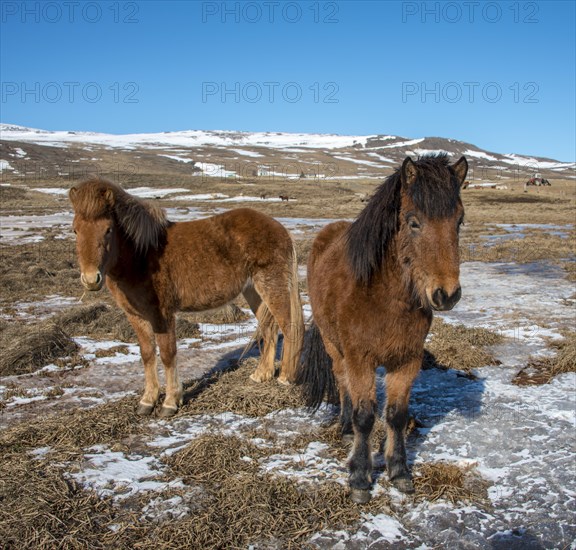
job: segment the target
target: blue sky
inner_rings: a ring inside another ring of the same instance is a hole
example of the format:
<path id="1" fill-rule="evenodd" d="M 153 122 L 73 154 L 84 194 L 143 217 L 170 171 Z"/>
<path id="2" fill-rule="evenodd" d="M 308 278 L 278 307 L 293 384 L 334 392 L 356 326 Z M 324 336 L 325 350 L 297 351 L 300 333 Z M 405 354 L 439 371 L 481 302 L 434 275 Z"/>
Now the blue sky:
<path id="1" fill-rule="evenodd" d="M 217 1 L 171 2 L 2 1 L 1 6 L 1 121 L 41 128 L 123 133 L 202 129 L 368 134 L 383 133 L 408 137 L 439 136 L 463 140 L 495 152 L 529 154 L 570 161 L 576 158 L 575 69 L 575 2 L 404 1 L 364 2 Z"/>

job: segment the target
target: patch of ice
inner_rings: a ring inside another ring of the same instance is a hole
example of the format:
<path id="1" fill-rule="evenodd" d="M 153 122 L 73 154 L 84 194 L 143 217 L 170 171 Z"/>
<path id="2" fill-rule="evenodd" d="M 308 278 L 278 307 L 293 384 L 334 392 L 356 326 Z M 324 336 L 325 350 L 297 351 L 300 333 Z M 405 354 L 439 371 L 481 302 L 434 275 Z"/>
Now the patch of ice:
<path id="1" fill-rule="evenodd" d="M 177 197 L 175 197 L 175 200 L 184 201 L 192 201 L 196 200 L 199 201 L 207 200 L 224 199 L 230 196 L 222 193 L 206 193 L 204 194 L 194 194 L 180 195 Z"/>
<path id="2" fill-rule="evenodd" d="M 257 158 L 258 157 L 263 157 L 264 155 L 254 151 L 243 149 L 231 149 L 229 150 L 245 156 Z"/>
<path id="3" fill-rule="evenodd" d="M 181 162 L 186 163 L 194 162 L 194 160 L 186 157 L 182 157 L 174 155 L 163 154 L 159 154 L 159 156 L 167 158 Z"/>
<path id="4" fill-rule="evenodd" d="M 162 188 L 140 187 L 139 187 L 126 190 L 131 194 L 141 198 L 163 198 L 172 195 L 182 193 L 186 193 L 190 190 L 183 188 Z"/>
<path id="5" fill-rule="evenodd" d="M 86 487 L 95 490 L 101 497 L 112 496 L 116 499 L 121 500 L 138 493 L 151 491 L 158 492 L 166 490 L 168 488 L 185 487 L 180 478 L 169 482 L 159 481 L 164 467 L 156 457 L 133 454 L 125 455 L 120 452 L 113 452 L 109 448 L 99 446 L 92 449 L 96 452 L 85 455 L 86 465 L 78 472 L 68 473 L 68 475 Z"/>
<path id="6" fill-rule="evenodd" d="M 61 196 L 65 196 L 68 194 L 69 190 L 64 188 L 46 187 L 42 187 L 44 188 L 32 188 L 33 191 L 36 191 L 42 193 L 56 195 Z"/>
<path id="7" fill-rule="evenodd" d="M 69 211 L 52 214 L 40 215 L 30 215 L 26 214 L 18 215 L 0 216 L 0 238 L 3 243 L 16 244 L 22 244 L 39 242 L 44 239 L 43 235 L 39 234 L 38 230 L 50 228 L 55 229 L 62 229 L 65 235 L 71 235 L 71 227 L 73 216 Z"/>

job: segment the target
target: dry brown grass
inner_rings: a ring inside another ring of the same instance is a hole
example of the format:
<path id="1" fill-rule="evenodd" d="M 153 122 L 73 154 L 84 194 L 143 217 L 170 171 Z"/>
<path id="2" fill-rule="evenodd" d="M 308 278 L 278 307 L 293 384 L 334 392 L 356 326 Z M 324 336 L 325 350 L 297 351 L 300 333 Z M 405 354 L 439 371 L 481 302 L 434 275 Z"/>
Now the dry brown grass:
<path id="1" fill-rule="evenodd" d="M 516 376 L 513 381 L 516 385 L 536 385 L 549 383 L 560 374 L 571 372 L 576 372 L 576 332 L 565 332 L 563 340 L 550 342 L 550 346 L 556 350 L 556 354 L 552 357 L 531 359 L 526 367 L 521 370 Z"/>
<path id="2" fill-rule="evenodd" d="M 275 379 L 267 382 L 257 383 L 249 379 L 257 364 L 257 358 L 248 358 L 242 362 L 238 368 L 210 373 L 194 383 L 187 389 L 185 398 L 190 400 L 180 410 L 178 414 L 196 414 L 229 412 L 253 417 L 265 415 L 273 411 L 293 407 L 302 406 L 301 396 L 297 387 L 280 385 Z"/>
<path id="3" fill-rule="evenodd" d="M 467 239 L 462 242 L 460 249 L 462 261 L 506 262 L 527 263 L 548 260 L 561 260 L 567 258 L 573 258 L 576 251 L 576 241 L 573 230 L 568 238 L 564 238 L 541 231 L 526 231 L 526 236 L 522 238 L 508 239 L 492 242 L 473 239 Z"/>
<path id="4" fill-rule="evenodd" d="M 461 467 L 457 465 L 444 462 L 420 464 L 414 470 L 414 481 L 416 492 L 416 499 L 434 501 L 441 499 L 447 500 L 453 504 L 464 503 L 472 503 L 487 506 L 489 501 L 487 492 L 488 484 L 474 470 L 474 466 Z"/>
<path id="5" fill-rule="evenodd" d="M 323 529 L 340 529 L 353 527 L 360 520 L 362 512 L 390 511 L 388 498 L 384 496 L 378 497 L 366 507 L 355 505 L 349 500 L 346 488 L 337 483 L 299 484 L 283 477 L 260 472 L 259 459 L 278 451 L 274 448 L 263 449 L 235 436 L 210 434 L 201 437 L 191 443 L 183 450 L 168 459 L 173 475 L 184 478 L 187 483 L 200 483 L 205 491 L 200 507 L 172 532 L 171 525 L 163 527 L 167 532 L 156 535 L 171 545 L 179 541 L 184 544 L 193 542 L 195 547 L 218 548 L 246 548 L 247 544 L 279 545 L 283 548 L 299 548 L 308 536 Z M 182 536 L 191 537 L 182 541 Z"/>
<path id="6" fill-rule="evenodd" d="M 432 337 L 427 345 L 423 368 L 449 368 L 461 371 L 467 374 L 471 374 L 473 369 L 480 368 L 484 366 L 501 364 L 486 348 L 503 342 L 503 336 L 485 328 L 468 328 L 462 325 L 455 325 L 447 323 L 436 317 L 431 328 Z"/>
<path id="7" fill-rule="evenodd" d="M 100 302 L 73 307 L 54 317 L 54 322 L 60 325 L 71 334 L 87 336 L 98 339 L 110 339 L 128 342 L 137 342 L 136 335 L 123 311 L 115 305 L 110 305 Z M 190 319 L 190 314 L 182 314 L 177 317 L 176 328 L 176 338 L 194 338 L 200 336 L 198 324 Z"/>
<path id="8" fill-rule="evenodd" d="M 183 478 L 187 484 L 200 483 L 222 483 L 230 475 L 237 475 L 244 472 L 254 472 L 258 470 L 258 464 L 257 459 L 271 454 L 270 450 L 259 447 L 241 437 L 224 435 L 216 433 L 203 435 L 196 438 L 181 451 L 171 456 L 166 460 L 175 476 Z"/>
<path id="9" fill-rule="evenodd" d="M 77 351 L 78 347 L 70 337 L 57 325 L 51 323 L 32 326 L 29 332 L 18 335 L 10 330 L 2 339 L 5 345 L 0 356 L 0 376 L 16 375 L 33 372 L 58 358 L 70 355 Z"/>
<path id="10" fill-rule="evenodd" d="M 39 447 L 51 446 L 60 452 L 79 453 L 84 448 L 98 444 L 106 444 L 110 445 L 121 441 L 127 436 L 141 432 L 143 425 L 141 417 L 136 416 L 135 397 L 128 397 L 89 409 L 62 412 L 46 417 L 29 420 L 20 423 L 13 427 L 0 432 L 0 453 L 23 452 Z"/>
<path id="11" fill-rule="evenodd" d="M 241 473 L 227 477 L 221 485 L 209 487 L 203 505 L 192 514 L 180 521 L 159 526 L 149 534 L 150 539 L 163 547 L 172 548 L 217 548 L 244 549 L 251 545 L 261 548 L 281 548 L 292 549 L 307 548 L 306 539 L 320 530 L 352 529 L 360 523 L 362 511 L 389 511 L 386 500 L 382 498 L 375 499 L 370 506 L 362 507 L 351 502 L 344 487 L 335 483 L 327 483 L 317 486 L 298 484 L 288 479 L 264 474 Z M 142 548 L 151 548 L 151 543 L 145 543 Z"/>
<path id="12" fill-rule="evenodd" d="M 216 310 L 212 310 L 204 312 L 191 313 L 187 314 L 179 314 L 179 318 L 186 316 L 192 321 L 196 323 L 227 324 L 239 323 L 249 319 L 252 315 L 251 313 L 244 310 L 236 303 L 232 303 Z M 239 297 L 236 301 L 240 303 L 243 303 L 243 298 Z"/>
<path id="13" fill-rule="evenodd" d="M 36 460 L 23 453 L 3 453 L 0 459 L 0 538 L 3 548 L 18 550 L 26 548 L 111 548 L 115 539 L 121 539 L 124 531 L 130 530 L 130 526 L 137 522 L 137 513 L 113 506 L 110 498 L 102 499 L 90 491 L 84 491 L 80 485 L 66 476 L 63 467 L 45 460 Z M 112 525 L 118 525 L 120 532 L 111 531 Z"/>
<path id="14" fill-rule="evenodd" d="M 134 506 L 117 506 L 108 498 L 101 499 L 66 476 L 63 462 L 79 460 L 81 448 L 98 443 L 111 444 L 134 432 L 132 421 L 112 429 L 109 419 L 126 414 L 125 403 L 108 413 L 101 408 L 75 415 L 73 430 L 65 418 L 41 421 L 25 430 L 21 425 L 1 434 L 0 499 L 7 512 L 0 515 L 0 535 L 6 548 L 52 547 L 131 548 L 245 548 L 248 544 L 279 545 L 284 548 L 301 548 L 309 536 L 324 529 L 348 529 L 358 525 L 363 513 L 389 511 L 388 498 L 382 495 L 363 508 L 350 502 L 347 488 L 337 483 L 300 484 L 286 478 L 261 472 L 258 460 L 276 451 L 274 448 L 262 449 L 238 437 L 209 434 L 196 439 L 184 449 L 166 460 L 169 468 L 165 475 L 167 480 L 183 478 L 189 490 L 197 491 L 193 512 L 182 519 L 170 519 L 160 522 L 144 519 Z M 50 446 L 51 450 L 45 459 L 34 460 L 25 452 L 40 446 Z M 140 499 L 140 508 L 145 499 L 143 494 Z"/>
<path id="15" fill-rule="evenodd" d="M 331 445 L 330 453 L 343 459 L 350 449 L 340 442 L 337 425 L 322 428 L 284 442 L 280 448 L 271 436 L 272 446 L 258 446 L 241 436 L 207 433 L 193 440 L 184 449 L 162 459 L 168 467 L 163 476 L 166 481 L 182 479 L 186 485 L 184 489 L 170 489 L 153 497 L 168 498 L 177 494 L 194 494 L 188 515 L 178 518 L 169 517 L 162 520 L 142 516 L 141 509 L 151 499 L 149 494 L 119 504 L 83 489 L 64 473 L 80 460 L 87 447 L 100 443 L 129 452 L 130 442 L 143 428 L 143 420 L 136 416 L 134 398 L 127 398 L 95 408 L 26 422 L 0 433 L 0 500 L 7 512 L 0 515 L 0 536 L 7 548 L 50 547 L 82 548 L 245 548 L 251 544 L 260 547 L 304 548 L 310 535 L 323 530 L 357 529 L 364 513 L 392 513 L 386 491 L 363 507 L 350 502 L 347 487 L 334 482 L 301 483 L 260 470 L 261 461 L 273 453 L 302 450 L 312 441 L 324 440 Z M 272 382 L 277 394 L 270 400 L 265 384 L 254 384 L 247 404 L 243 402 L 246 378 L 253 368 L 252 360 L 248 360 L 237 370 L 222 374 L 207 384 L 195 399 L 201 413 L 227 411 L 262 416 L 275 409 L 299 404 L 298 393 Z M 417 470 L 417 498 L 434 500 L 442 498 L 455 502 L 483 502 L 485 488 L 466 470 L 453 471 L 449 466 L 424 465 Z M 40 460 L 32 460 L 28 452 L 39 447 L 49 447 L 49 453 Z M 383 436 L 383 423 L 378 421 L 373 437 L 376 441 Z M 230 391 L 234 394 L 227 402 L 221 402 Z M 23 518 L 26 524 L 23 529 L 19 522 Z"/>
<path id="16" fill-rule="evenodd" d="M 567 278 L 569 281 L 576 282 L 576 261 L 573 260 L 568 262 L 564 263 L 563 267 L 567 273 Z"/>
<path id="17" fill-rule="evenodd" d="M 297 256 L 297 260 L 299 265 L 306 265 L 313 241 L 313 238 L 300 238 L 294 240 L 295 247 Z"/>
<path id="18" fill-rule="evenodd" d="M 76 266 L 74 243 L 68 240 L 58 239 L 49 236 L 39 243 L 25 244 L 18 246 L 0 246 L 0 304 L 4 310 L 18 302 L 41 300 L 48 295 L 80 296 L 82 292 L 79 277 L 79 271 Z"/>
<path id="19" fill-rule="evenodd" d="M 98 339 L 110 339 L 128 342 L 137 342 L 136 336 L 124 313 L 116 307 L 101 302 L 88 305 L 72 307 L 46 321 L 34 323 L 3 323 L 0 327 L 0 343 L 4 351 L 0 357 L 0 376 L 6 376 L 34 372 L 52 362 L 62 365 L 62 358 L 72 356 L 74 360 L 82 363 L 82 358 L 77 356 L 78 348 L 70 336 L 88 336 Z M 183 315 L 177 317 L 176 330 L 177 338 L 195 338 L 200 336 L 199 325 Z M 111 349 L 103 350 L 99 354 L 108 355 L 116 351 L 122 352 L 123 348 L 117 346 Z"/>

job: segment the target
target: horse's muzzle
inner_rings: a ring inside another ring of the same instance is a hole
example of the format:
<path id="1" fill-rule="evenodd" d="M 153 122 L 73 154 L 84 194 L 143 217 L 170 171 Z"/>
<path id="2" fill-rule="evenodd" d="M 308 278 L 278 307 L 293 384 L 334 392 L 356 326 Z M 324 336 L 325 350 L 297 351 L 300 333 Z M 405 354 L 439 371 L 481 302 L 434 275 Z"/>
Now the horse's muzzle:
<path id="1" fill-rule="evenodd" d="M 431 304 L 433 308 L 438 311 L 448 311 L 452 309 L 457 304 L 461 297 L 461 288 L 459 285 L 456 290 L 450 295 L 442 288 L 437 288 L 432 295 Z"/>
<path id="2" fill-rule="evenodd" d="M 87 290 L 92 291 L 99 291 L 103 285 L 104 279 L 99 270 L 93 274 L 88 275 L 83 273 L 81 275 L 81 281 L 83 285 Z"/>

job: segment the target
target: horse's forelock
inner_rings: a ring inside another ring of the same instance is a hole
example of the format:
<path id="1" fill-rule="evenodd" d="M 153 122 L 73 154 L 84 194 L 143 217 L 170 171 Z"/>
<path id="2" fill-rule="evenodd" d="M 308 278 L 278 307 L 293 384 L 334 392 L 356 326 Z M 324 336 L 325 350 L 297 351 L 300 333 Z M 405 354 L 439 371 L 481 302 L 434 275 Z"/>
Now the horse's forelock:
<path id="1" fill-rule="evenodd" d="M 417 209 L 423 212 L 427 217 L 435 219 L 453 216 L 460 201 L 460 182 L 449 162 L 448 156 L 443 154 L 420 157 L 415 163 L 417 170 L 417 176 L 415 182 L 410 186 L 408 193 Z"/>
<path id="2" fill-rule="evenodd" d="M 111 212 L 111 206 L 106 196 L 106 191 L 114 185 L 104 180 L 96 179 L 90 179 L 72 188 L 69 193 L 69 197 L 74 209 L 75 213 L 88 220 L 93 220 L 103 217 Z"/>

